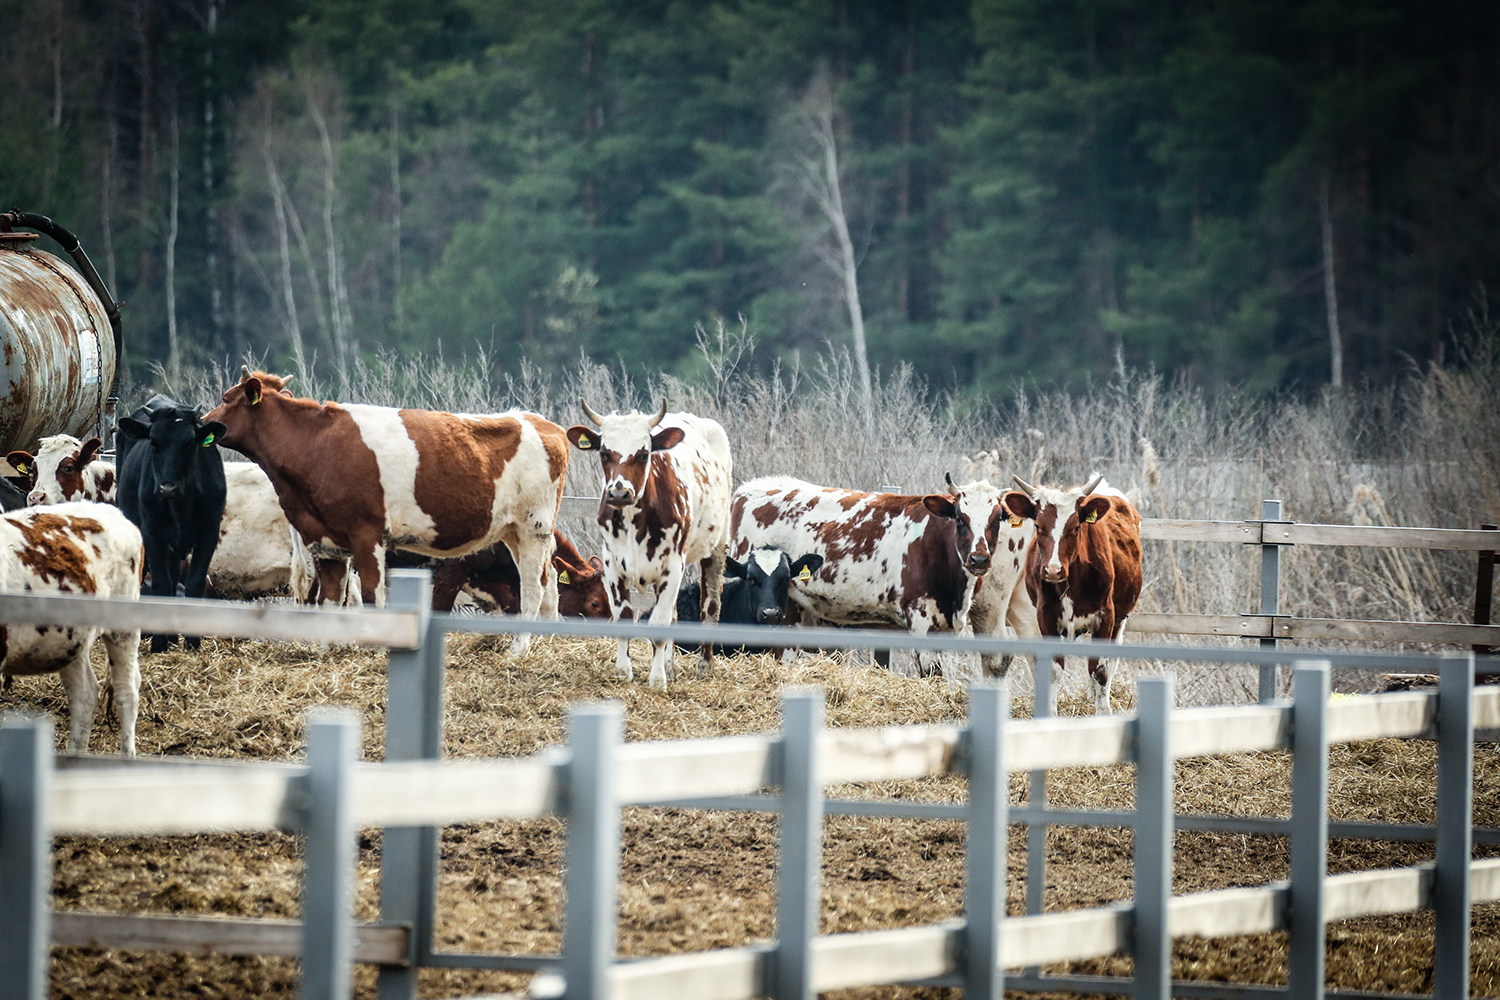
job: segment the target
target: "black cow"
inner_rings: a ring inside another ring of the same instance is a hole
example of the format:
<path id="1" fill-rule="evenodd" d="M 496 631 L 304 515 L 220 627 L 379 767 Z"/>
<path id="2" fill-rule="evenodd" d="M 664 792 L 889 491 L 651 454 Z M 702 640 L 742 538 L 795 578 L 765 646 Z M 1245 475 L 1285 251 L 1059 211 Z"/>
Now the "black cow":
<path id="1" fill-rule="evenodd" d="M 134 440 L 119 471 L 118 505 L 141 530 L 151 579 L 151 595 L 176 596 L 204 597 L 208 567 L 217 546 L 226 493 L 222 456 L 215 442 L 225 432 L 223 423 L 202 423 L 196 409 L 175 404 L 152 409 L 147 422 L 133 416 L 120 419 L 121 434 Z M 173 637 L 152 634 L 151 652 L 165 651 Z M 185 648 L 198 648 L 202 641 L 197 637 L 187 637 Z M 191 558 L 185 571 L 182 563 Z"/>
<path id="2" fill-rule="evenodd" d="M 803 555 L 793 563 L 785 553 L 775 548 L 759 548 L 751 551 L 745 563 L 726 558 L 721 599 L 720 624 L 782 624 L 787 614 L 790 586 L 794 579 L 806 581 L 824 563 L 824 557 L 816 554 Z M 699 621 L 699 584 L 695 583 L 682 587 L 677 598 L 677 617 L 679 621 Z M 739 652 L 768 652 L 772 647 L 739 647 Z M 697 647 L 678 644 L 680 648 L 691 652 Z"/>
<path id="3" fill-rule="evenodd" d="M 0 509 L 7 511 L 22 509 L 27 506 L 27 494 L 12 484 L 8 478 L 0 476 Z"/>

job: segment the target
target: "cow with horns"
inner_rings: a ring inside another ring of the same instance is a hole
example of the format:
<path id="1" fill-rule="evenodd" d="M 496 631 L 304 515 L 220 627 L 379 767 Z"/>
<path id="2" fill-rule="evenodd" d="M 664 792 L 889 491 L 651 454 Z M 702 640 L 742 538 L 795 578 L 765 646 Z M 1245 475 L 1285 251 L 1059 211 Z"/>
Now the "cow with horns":
<path id="1" fill-rule="evenodd" d="M 548 564 L 569 455 L 563 429 L 538 415 L 520 411 L 478 415 L 297 399 L 285 390 L 286 378 L 247 370 L 206 419 L 223 422 L 222 443 L 251 457 L 267 474 L 290 524 L 316 559 L 320 600 L 340 600 L 351 560 L 365 605 L 384 603 L 384 555 L 387 547 L 445 558 L 467 555 L 498 541 L 510 548 L 519 568 L 520 610 L 525 617 L 557 617 L 557 588 Z M 515 656 L 525 651 L 530 637 L 518 634 L 510 650 Z"/>
<path id="2" fill-rule="evenodd" d="M 734 556 L 743 560 L 753 548 L 768 547 L 823 556 L 822 567 L 792 593 L 796 624 L 807 617 L 850 626 L 899 626 L 921 636 L 932 629 L 1009 636 L 1016 630 L 1033 635 L 1034 615 L 1019 582 L 1031 526 L 1018 518 L 1008 517 L 1001 504 L 1003 492 L 984 480 L 956 487 L 949 476 L 947 493 L 923 495 L 871 493 L 826 487 L 787 477 L 767 477 L 746 482 L 736 490 L 733 503 Z M 1004 674 L 1010 657 L 983 656 L 985 673 Z M 938 672 L 940 663 L 933 654 L 918 655 L 919 671 Z"/>
<path id="3" fill-rule="evenodd" d="M 598 452 L 605 480 L 598 513 L 612 621 L 629 606 L 634 619 L 649 612 L 650 625 L 670 624 L 675 617 L 677 597 L 688 561 L 697 561 L 701 572 L 700 619 L 706 623 L 718 621 L 722 576 L 729 542 L 730 500 L 732 466 L 729 442 L 723 427 L 713 420 L 686 413 L 668 413 L 665 399 L 654 416 L 638 413 L 600 415 L 580 399 L 584 414 L 598 429 L 575 424 L 566 434 L 578 450 Z M 648 681 L 653 688 L 664 688 L 670 677 L 670 642 L 655 641 Z M 627 680 L 633 676 L 627 640 L 621 639 L 617 648 L 617 668 Z M 712 646 L 706 643 L 700 652 L 699 677 L 705 676 L 712 665 Z M 631 600 L 632 589 L 646 592 L 639 606 Z"/>
<path id="4" fill-rule="evenodd" d="M 1037 610 L 1037 622 L 1042 635 L 1073 637 L 1085 631 L 1095 641 L 1118 642 L 1140 594 L 1143 580 L 1139 514 L 1126 497 L 1097 474 L 1084 486 L 1064 490 L 1034 486 L 1013 476 L 1021 491 L 1006 492 L 1005 505 L 1013 515 L 1036 523 L 1036 534 L 1025 568 L 1025 583 Z M 1102 656 L 1090 654 L 1087 665 L 1097 714 L 1111 712 L 1109 667 Z M 1064 657 L 1055 656 L 1053 669 L 1052 706 L 1054 713 Z"/>

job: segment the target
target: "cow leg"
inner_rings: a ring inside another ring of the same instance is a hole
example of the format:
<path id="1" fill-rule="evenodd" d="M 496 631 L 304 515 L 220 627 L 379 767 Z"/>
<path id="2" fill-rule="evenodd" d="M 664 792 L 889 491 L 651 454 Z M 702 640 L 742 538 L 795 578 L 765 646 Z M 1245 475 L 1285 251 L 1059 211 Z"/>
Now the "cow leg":
<path id="1" fill-rule="evenodd" d="M 315 601 L 319 606 L 344 604 L 346 592 L 348 588 L 349 561 L 345 558 L 317 557 L 312 560 L 315 568 L 315 585 L 309 593 L 309 601 Z"/>
<path id="2" fill-rule="evenodd" d="M 384 571 L 385 546 L 378 541 L 368 542 L 351 538 L 351 561 L 353 569 L 359 576 L 361 597 L 365 607 L 382 607 L 385 603 L 386 591 Z"/>
<path id="3" fill-rule="evenodd" d="M 676 602 L 685 568 L 683 557 L 674 551 L 667 559 L 666 571 L 655 587 L 655 603 L 648 620 L 652 625 L 669 625 L 674 622 L 676 614 Z M 648 683 L 652 688 L 665 689 L 673 674 L 671 662 L 672 644 L 669 640 L 653 641 L 653 653 Z"/>
<path id="4" fill-rule="evenodd" d="M 96 708 L 99 684 L 90 662 L 89 653 L 92 644 L 92 640 L 80 643 L 80 648 L 73 658 L 58 674 L 68 697 L 69 711 L 69 731 L 68 754 L 86 753 Z M 81 639 L 84 634 L 83 630 L 75 630 L 74 635 Z"/>
<path id="5" fill-rule="evenodd" d="M 1095 655 L 1089 657 L 1088 666 L 1091 692 L 1094 698 L 1096 715 L 1108 714 L 1112 713 L 1111 694 L 1111 683 L 1112 679 L 1109 661 L 1104 657 Z M 1099 642 L 1115 642 L 1120 631 L 1117 626 L 1112 613 L 1107 609 L 1100 612 L 1100 620 L 1095 635 L 1090 635 L 1090 643 Z"/>
<path id="6" fill-rule="evenodd" d="M 183 579 L 184 596 L 191 598 L 202 599 L 205 595 L 209 565 L 217 545 L 218 525 L 214 524 L 211 532 L 196 540 L 188 569 Z M 202 636 L 192 635 L 183 637 L 182 643 L 184 649 L 201 649 Z M 204 538 L 210 539 L 206 544 Z"/>
<path id="7" fill-rule="evenodd" d="M 140 681 L 139 660 L 140 631 L 103 633 L 103 639 L 108 657 L 114 706 L 120 727 L 120 752 L 127 757 L 134 757 L 136 753 L 136 726 L 138 714 Z"/>
<path id="8" fill-rule="evenodd" d="M 178 561 L 159 532 L 153 532 L 152 536 L 144 542 L 144 546 L 147 566 L 151 575 L 150 595 L 161 597 L 177 597 L 176 586 L 179 569 Z M 175 637 L 171 635 L 152 633 L 150 637 L 150 652 L 154 654 L 166 651 Z"/>
<path id="9" fill-rule="evenodd" d="M 914 651 L 916 673 L 920 677 L 943 676 L 942 654 L 918 651 Z M 919 637 L 928 634 L 932 625 L 932 619 L 926 608 L 920 605 L 914 605 L 907 608 L 907 616 L 912 634 Z"/>
<path id="10" fill-rule="evenodd" d="M 610 603 L 610 622 L 618 621 L 623 613 L 628 610 L 632 620 L 636 617 L 634 609 L 630 604 L 630 586 L 628 577 L 616 571 L 610 573 L 607 585 L 607 591 Z M 629 640 L 623 638 L 617 641 L 617 671 L 626 682 L 633 681 L 633 665 L 629 655 Z M 613 560 L 609 568 L 613 571 Z"/>
<path id="11" fill-rule="evenodd" d="M 555 575 L 548 573 L 553 537 L 550 532 L 544 538 L 536 538 L 514 535 L 502 539 L 510 550 L 518 571 L 520 592 L 519 612 L 522 617 L 537 618 L 546 597 L 546 591 L 550 589 L 551 618 L 556 618 L 557 597 Z M 528 649 L 531 634 L 516 634 L 510 649 L 510 656 L 520 656 Z"/>
<path id="12" fill-rule="evenodd" d="M 726 546 L 717 546 L 710 557 L 699 562 L 701 580 L 699 592 L 700 598 L 700 622 L 717 624 L 720 618 L 723 575 L 726 553 Z M 698 672 L 699 680 L 709 676 L 713 663 L 713 643 L 707 641 L 701 645 Z M 675 594 L 672 602 L 675 609 Z"/>

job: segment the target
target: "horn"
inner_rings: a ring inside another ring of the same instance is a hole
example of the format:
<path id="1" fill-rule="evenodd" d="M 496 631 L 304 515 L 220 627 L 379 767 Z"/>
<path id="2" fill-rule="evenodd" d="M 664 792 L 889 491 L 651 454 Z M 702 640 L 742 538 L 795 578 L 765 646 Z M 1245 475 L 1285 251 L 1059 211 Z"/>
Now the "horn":
<path id="1" fill-rule="evenodd" d="M 1023 480 L 1020 477 L 1013 474 L 1013 481 L 1029 496 L 1033 498 L 1037 497 L 1037 488 Z"/>
<path id="2" fill-rule="evenodd" d="M 951 474 L 945 471 L 945 482 L 947 485 L 949 495 L 956 497 L 959 495 L 959 491 L 952 481 Z"/>
<path id="3" fill-rule="evenodd" d="M 242 380 L 250 377 L 252 374 L 247 365 L 242 364 Z"/>
<path id="4" fill-rule="evenodd" d="M 587 418 L 597 426 L 602 426 L 602 422 L 603 418 L 588 405 L 584 399 L 580 396 L 579 402 Z"/>
<path id="5" fill-rule="evenodd" d="M 667 400 L 663 396 L 659 410 L 648 426 L 653 427 L 660 423 L 667 413 Z"/>
<path id="6" fill-rule="evenodd" d="M 1093 480 L 1083 489 L 1083 496 L 1087 496 L 1093 493 L 1094 490 L 1104 478 L 1103 474 L 1097 474 Z"/>

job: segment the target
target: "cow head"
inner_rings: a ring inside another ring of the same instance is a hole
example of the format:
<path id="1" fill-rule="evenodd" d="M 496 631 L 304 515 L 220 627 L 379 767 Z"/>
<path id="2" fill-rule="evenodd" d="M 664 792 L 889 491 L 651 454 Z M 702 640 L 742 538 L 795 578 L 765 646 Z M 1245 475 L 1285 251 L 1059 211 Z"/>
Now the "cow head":
<path id="1" fill-rule="evenodd" d="M 785 552 L 774 548 L 764 547 L 751 550 L 744 564 L 727 557 L 724 570 L 726 579 L 742 580 L 743 608 L 754 624 L 781 624 L 786 617 L 788 592 L 794 581 L 799 585 L 806 582 L 824 563 L 823 555 L 806 554 L 793 563 Z"/>
<path id="2" fill-rule="evenodd" d="M 558 609 L 560 617 L 579 617 L 600 618 L 609 616 L 610 610 L 603 572 L 605 563 L 597 556 L 591 556 L 584 566 L 572 565 L 557 568 L 558 600 Z"/>
<path id="3" fill-rule="evenodd" d="M 255 458 L 255 431 L 265 398 L 276 394 L 290 398 L 292 394 L 286 387 L 293 376 L 277 376 L 261 371 L 252 372 L 242 365 L 242 379 L 222 395 L 220 405 L 208 413 L 203 419 L 221 423 L 224 428 L 219 442 Z"/>
<path id="4" fill-rule="evenodd" d="M 82 443 L 70 435 L 53 435 L 41 440 L 38 452 L 28 474 L 33 480 L 33 486 L 27 497 L 28 505 L 55 504 L 82 498 L 84 492 L 84 471 L 86 466 L 98 457 L 102 444 L 101 438 L 93 437 Z M 12 466 L 16 455 L 26 453 L 12 453 Z"/>
<path id="5" fill-rule="evenodd" d="M 667 405 L 665 398 L 656 414 L 648 415 L 636 412 L 601 416 L 580 399 L 585 414 L 599 429 L 576 424 L 567 431 L 571 443 L 581 451 L 596 451 L 600 455 L 604 479 L 602 502 L 611 507 L 622 508 L 634 505 L 644 492 L 649 472 L 652 452 L 671 448 L 683 439 L 684 431 L 677 427 L 656 428 L 666 415 Z"/>
<path id="6" fill-rule="evenodd" d="M 965 571 L 975 576 L 981 576 L 991 568 L 1001 519 L 1004 515 L 1001 491 L 986 481 L 971 482 L 961 487 L 954 486 L 950 476 L 945 476 L 949 493 L 923 496 L 923 505 L 932 515 L 954 519 L 955 525 L 955 547 L 958 558 Z"/>
<path id="7" fill-rule="evenodd" d="M 36 480 L 36 460 L 32 454 L 24 450 L 16 450 L 9 453 L 6 460 L 19 476 L 23 477 L 26 481 L 27 492 L 34 487 Z"/>
<path id="8" fill-rule="evenodd" d="M 215 447 L 225 435 L 225 425 L 217 421 L 201 421 L 195 409 L 183 406 L 159 408 L 151 413 L 149 425 L 133 417 L 122 418 L 119 423 L 119 430 L 151 448 L 146 460 L 150 463 L 158 499 L 171 500 L 196 487 L 202 466 L 198 456 L 201 450 Z"/>
<path id="9" fill-rule="evenodd" d="M 1039 567 L 1042 579 L 1051 584 L 1066 584 L 1070 567 L 1078 553 L 1080 532 L 1109 512 L 1113 502 L 1110 495 L 1095 494 L 1095 490 L 1101 487 L 1112 492 L 1101 476 L 1095 476 L 1088 485 L 1064 490 L 1032 486 L 1017 477 L 1013 477 L 1023 492 L 1009 491 L 1004 496 L 1005 507 L 1011 514 L 1035 521 L 1037 528 L 1031 563 Z"/>

